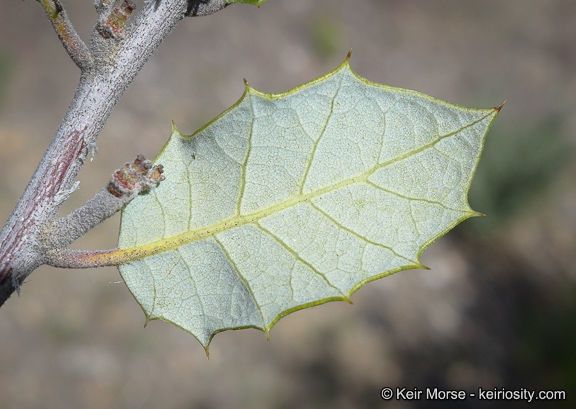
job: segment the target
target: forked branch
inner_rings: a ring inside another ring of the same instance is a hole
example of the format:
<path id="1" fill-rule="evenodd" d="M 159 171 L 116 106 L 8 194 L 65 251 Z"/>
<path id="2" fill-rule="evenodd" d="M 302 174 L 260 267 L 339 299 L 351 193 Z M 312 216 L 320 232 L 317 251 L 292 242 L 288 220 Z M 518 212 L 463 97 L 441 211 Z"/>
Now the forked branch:
<path id="1" fill-rule="evenodd" d="M 41 235 L 45 225 L 53 220 L 62 201 L 75 186 L 78 172 L 95 145 L 96 139 L 117 101 L 153 52 L 179 21 L 184 18 L 188 5 L 188 0 L 162 0 L 154 7 L 149 6 L 142 9 L 125 28 L 125 35 L 104 55 L 101 49 L 88 51 L 73 29 L 59 0 L 39 0 L 70 56 L 83 69 L 79 84 L 71 104 L 52 141 L 15 209 L 0 232 L 0 306 L 12 294 L 32 271 L 46 262 L 46 255 L 42 244 Z"/>

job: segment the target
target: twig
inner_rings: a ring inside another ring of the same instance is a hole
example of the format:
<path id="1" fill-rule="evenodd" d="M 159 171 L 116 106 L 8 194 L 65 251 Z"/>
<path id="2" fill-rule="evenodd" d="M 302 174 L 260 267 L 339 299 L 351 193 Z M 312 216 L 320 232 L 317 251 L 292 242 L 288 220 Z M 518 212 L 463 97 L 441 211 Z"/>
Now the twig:
<path id="1" fill-rule="evenodd" d="M 118 210 L 134 196 L 136 191 L 141 192 L 161 179 L 161 170 L 151 167 L 147 169 L 148 183 L 129 178 L 130 171 L 117 170 L 115 183 L 99 193 L 82 207 L 57 222 L 53 221 L 59 207 L 77 185 L 76 177 L 85 160 L 95 148 L 96 139 L 116 103 L 153 52 L 179 21 L 185 17 L 188 11 L 196 15 L 208 15 L 227 6 L 226 0 L 156 0 L 152 7 L 146 7 L 134 18 L 130 17 L 134 8 L 130 0 L 94 0 L 100 22 L 114 34 L 107 38 L 95 27 L 89 50 L 76 33 L 59 0 L 36 0 L 41 3 L 69 55 L 82 70 L 80 81 L 71 104 L 43 158 L 10 217 L 0 232 L 0 307 L 16 291 L 32 271 L 49 261 L 54 265 L 73 266 L 73 262 L 58 261 L 57 254 L 62 259 L 84 255 L 77 260 L 99 253 L 101 263 L 94 266 L 103 266 L 109 253 L 118 258 L 119 250 L 92 252 L 61 249 Z M 51 227 L 52 238 L 46 239 Z"/>
<path id="2" fill-rule="evenodd" d="M 153 166 L 151 162 L 145 159 L 141 154 L 131 163 L 127 163 L 121 168 L 114 172 L 111 179 L 106 187 L 102 189 L 92 198 L 82 206 L 63 218 L 54 221 L 46 225 L 42 234 L 43 247 L 48 250 L 61 249 L 66 247 L 96 226 L 113 215 L 120 210 L 138 195 L 147 193 L 158 185 L 164 178 L 162 165 Z"/>
<path id="3" fill-rule="evenodd" d="M 59 0 L 38 0 L 43 7 L 52 25 L 68 54 L 78 67 L 83 71 L 87 71 L 92 67 L 94 62 L 91 52 L 77 33 L 67 15 L 67 14 Z"/>
<path id="4" fill-rule="evenodd" d="M 184 16 L 188 0 L 162 0 L 157 9 L 150 7 L 144 8 L 130 25 L 125 37 L 114 51 L 114 55 L 97 62 L 99 69 L 84 71 L 72 102 L 54 138 L 12 214 L 0 233 L 0 294 L 0 306 L 32 271 L 45 261 L 40 235 L 44 225 L 54 217 L 60 203 L 54 199 L 62 192 L 69 191 L 76 181 L 76 177 L 90 150 L 117 101 L 156 48 Z"/>

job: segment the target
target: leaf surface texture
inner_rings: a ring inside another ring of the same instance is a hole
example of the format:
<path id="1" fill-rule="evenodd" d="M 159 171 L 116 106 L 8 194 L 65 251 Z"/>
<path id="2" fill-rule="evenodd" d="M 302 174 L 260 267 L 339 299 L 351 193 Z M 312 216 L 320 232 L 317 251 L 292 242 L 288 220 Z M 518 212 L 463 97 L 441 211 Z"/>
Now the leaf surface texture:
<path id="1" fill-rule="evenodd" d="M 267 332 L 278 319 L 291 312 L 330 301 L 348 300 L 351 294 L 367 282 L 403 270 L 423 267 L 418 258 L 427 246 L 462 221 L 477 214 L 468 205 L 467 195 L 486 133 L 499 109 L 471 109 L 455 106 L 412 91 L 372 83 L 352 72 L 347 61 L 324 77 L 283 94 L 264 94 L 247 86 L 244 96 L 232 107 L 195 134 L 186 137 L 176 129 L 156 161 L 164 165 L 167 179 L 155 190 L 132 201 L 123 212 L 119 245 L 122 251 L 132 254 L 131 261 L 119 267 L 123 278 L 149 318 L 170 321 L 192 333 L 206 348 L 215 333 L 228 329 L 255 327 Z"/>

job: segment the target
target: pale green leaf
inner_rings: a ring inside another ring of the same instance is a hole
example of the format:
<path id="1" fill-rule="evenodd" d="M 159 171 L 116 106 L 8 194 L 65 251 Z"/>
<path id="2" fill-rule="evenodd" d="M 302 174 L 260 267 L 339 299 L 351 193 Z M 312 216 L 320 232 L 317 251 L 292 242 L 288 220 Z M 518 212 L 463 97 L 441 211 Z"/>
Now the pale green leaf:
<path id="1" fill-rule="evenodd" d="M 167 179 L 148 195 L 138 197 L 123 211 L 120 246 L 128 262 L 120 267 L 121 275 L 149 318 L 173 322 L 194 335 L 206 347 L 215 333 L 228 329 L 254 327 L 267 332 L 280 317 L 297 310 L 335 300 L 347 300 L 353 292 L 369 281 L 406 269 L 422 268 L 419 255 L 432 242 L 465 219 L 477 215 L 468 205 L 467 195 L 488 127 L 499 109 L 474 110 L 451 105 L 416 92 L 374 84 L 354 74 L 347 61 L 336 70 L 315 81 L 284 94 L 268 95 L 249 88 L 236 104 L 205 127 L 188 137 L 175 130 L 156 162 L 164 165 Z"/>

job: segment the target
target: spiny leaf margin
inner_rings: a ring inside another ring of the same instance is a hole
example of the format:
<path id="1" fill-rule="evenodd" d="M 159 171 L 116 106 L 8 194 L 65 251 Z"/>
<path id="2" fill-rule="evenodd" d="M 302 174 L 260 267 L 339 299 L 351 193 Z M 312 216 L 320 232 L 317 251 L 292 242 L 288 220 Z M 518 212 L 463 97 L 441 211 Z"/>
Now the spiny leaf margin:
<path id="1" fill-rule="evenodd" d="M 235 104 L 206 125 L 190 135 L 183 135 L 174 126 L 172 137 L 162 150 L 158 157 L 160 161 L 166 149 L 175 138 L 185 141 L 191 141 L 212 125 L 216 123 L 238 107 L 250 95 L 256 96 L 273 101 L 282 100 L 325 81 L 344 70 L 348 70 L 356 78 L 368 86 L 379 88 L 383 90 L 424 99 L 447 108 L 473 112 L 484 112 L 485 116 L 481 120 L 490 118 L 481 137 L 480 152 L 482 149 L 485 136 L 497 113 L 500 108 L 494 108 L 486 110 L 474 110 L 450 104 L 414 91 L 401 89 L 371 82 L 352 71 L 349 65 L 349 55 L 344 62 L 334 70 L 315 80 L 284 93 L 275 94 L 263 93 L 252 88 L 246 84 L 245 92 Z M 278 313 L 272 321 L 264 327 L 253 325 L 232 326 L 220 328 L 211 332 L 208 338 L 202 338 L 183 325 L 168 318 L 152 315 L 153 311 L 148 312 L 145 307 L 139 300 L 137 294 L 130 288 L 149 319 L 161 319 L 175 324 L 192 333 L 199 341 L 207 349 L 214 335 L 225 330 L 235 329 L 254 328 L 261 330 L 267 333 L 279 319 L 293 312 L 332 301 L 349 301 L 349 297 L 356 291 L 367 283 L 399 271 L 418 268 L 425 268 L 420 262 L 420 257 L 427 247 L 458 224 L 471 217 L 480 215 L 469 207 L 466 202 L 468 211 L 440 232 L 425 243 L 419 248 L 415 262 L 397 268 L 382 272 L 360 281 L 343 296 L 332 296 L 294 306 Z M 158 243 L 152 243 L 121 249 L 118 257 L 133 261 L 146 257 L 152 256 L 166 250 L 166 248 L 157 247 Z M 479 151 L 464 190 L 467 199 L 470 184 L 476 168 L 479 157 Z M 461 132 L 465 127 L 455 132 Z M 171 246 L 178 242 L 177 239 Z M 187 241 L 183 240 L 180 244 Z"/>

